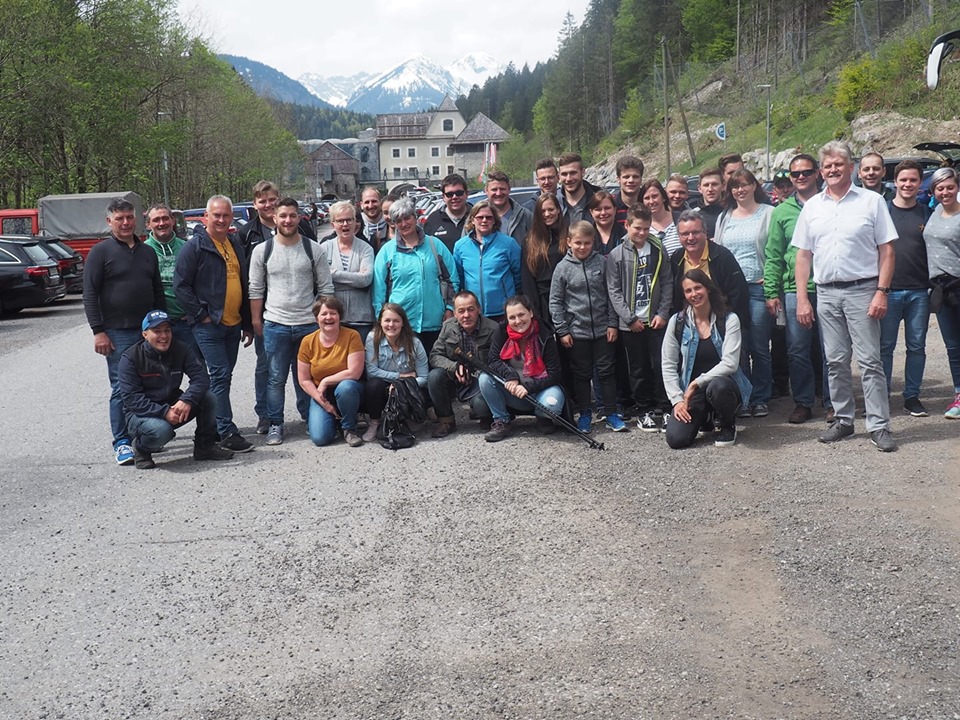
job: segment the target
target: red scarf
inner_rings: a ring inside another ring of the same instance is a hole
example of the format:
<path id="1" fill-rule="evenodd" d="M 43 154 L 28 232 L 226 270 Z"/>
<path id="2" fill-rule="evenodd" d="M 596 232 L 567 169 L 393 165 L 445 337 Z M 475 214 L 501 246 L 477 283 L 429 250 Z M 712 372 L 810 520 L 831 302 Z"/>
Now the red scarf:
<path id="1" fill-rule="evenodd" d="M 508 324 L 506 328 L 508 339 L 501 348 L 500 357 L 504 362 L 521 356 L 520 341 L 526 340 L 526 347 L 523 353 L 523 375 L 530 378 L 539 379 L 547 376 L 547 370 L 542 357 L 539 335 L 539 325 L 537 320 L 533 319 L 529 328 L 522 334 L 517 332 Z"/>

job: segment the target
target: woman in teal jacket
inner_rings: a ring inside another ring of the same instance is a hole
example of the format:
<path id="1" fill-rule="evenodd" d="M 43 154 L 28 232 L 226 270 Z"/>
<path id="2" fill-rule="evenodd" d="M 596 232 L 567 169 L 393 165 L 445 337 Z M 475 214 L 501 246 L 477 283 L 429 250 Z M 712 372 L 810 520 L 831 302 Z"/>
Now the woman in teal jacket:
<path id="1" fill-rule="evenodd" d="M 512 236 L 500 232 L 501 220 L 497 212 L 488 201 L 483 200 L 473 206 L 465 227 L 467 234 L 455 243 L 453 255 L 461 288 L 473 292 L 480 301 L 482 315 L 498 321 L 503 318 L 505 301 L 521 291 L 521 248 Z"/>
<path id="2" fill-rule="evenodd" d="M 373 289 L 373 308 L 378 317 L 384 302 L 398 303 L 405 311 L 411 328 L 418 336 L 428 354 L 439 334 L 443 321 L 453 316 L 452 298 L 460 286 L 452 255 L 443 243 L 436 238 L 425 234 L 418 224 L 413 202 L 408 198 L 402 198 L 391 206 L 389 216 L 397 231 L 394 239 L 384 244 L 375 259 Z"/>

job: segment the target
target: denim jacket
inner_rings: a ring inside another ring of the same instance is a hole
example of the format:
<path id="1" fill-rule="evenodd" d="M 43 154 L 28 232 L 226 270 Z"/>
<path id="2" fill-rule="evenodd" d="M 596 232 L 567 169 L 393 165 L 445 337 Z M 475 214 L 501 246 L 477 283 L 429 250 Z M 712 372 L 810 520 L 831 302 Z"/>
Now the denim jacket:
<path id="1" fill-rule="evenodd" d="M 374 332 L 367 335 L 365 346 L 365 353 L 366 371 L 369 376 L 388 381 L 392 381 L 398 379 L 402 373 L 415 371 L 417 383 L 421 387 L 426 387 L 429 370 L 427 354 L 419 338 L 414 338 L 414 363 L 411 363 L 402 347 L 396 352 L 392 349 L 386 337 L 382 338 L 380 342 L 378 358 L 374 354 Z"/>

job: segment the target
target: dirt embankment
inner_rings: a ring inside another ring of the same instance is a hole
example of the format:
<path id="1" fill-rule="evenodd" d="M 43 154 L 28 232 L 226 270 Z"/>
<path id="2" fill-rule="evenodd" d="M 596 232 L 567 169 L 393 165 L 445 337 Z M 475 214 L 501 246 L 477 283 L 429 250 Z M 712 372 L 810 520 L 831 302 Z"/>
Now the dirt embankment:
<path id="1" fill-rule="evenodd" d="M 847 138 L 856 156 L 860 156 L 869 151 L 876 151 L 887 157 L 901 157 L 933 154 L 914 151 L 913 146 L 919 143 L 941 141 L 960 142 L 960 120 L 941 120 L 913 117 L 894 112 L 879 112 L 860 116 L 851 123 Z M 601 162 L 588 169 L 587 176 L 590 181 L 599 184 L 616 184 L 615 164 L 619 157 L 630 154 L 640 156 L 646 165 L 645 176 L 666 178 L 666 155 L 661 133 L 653 143 L 640 141 L 628 143 Z M 696 152 L 700 152 L 712 138 L 717 123 L 697 125 L 699 118 L 688 116 Z M 801 150 L 797 148 L 783 148 L 773 136 L 771 151 L 772 172 L 785 169 L 791 157 Z M 679 159 L 684 163 L 688 157 L 686 137 L 678 120 L 672 126 L 671 144 L 674 160 Z M 765 146 L 743 153 L 746 164 L 751 169 L 764 175 Z M 812 148 L 805 148 L 804 152 L 810 152 Z"/>

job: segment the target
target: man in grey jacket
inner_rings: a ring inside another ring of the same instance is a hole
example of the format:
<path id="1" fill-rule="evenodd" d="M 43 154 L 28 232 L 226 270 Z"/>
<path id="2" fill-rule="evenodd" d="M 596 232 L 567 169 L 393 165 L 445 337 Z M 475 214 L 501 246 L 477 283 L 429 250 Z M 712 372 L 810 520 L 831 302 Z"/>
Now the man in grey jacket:
<path id="1" fill-rule="evenodd" d="M 523 245 L 532 224 L 533 216 L 530 210 L 514 202 L 510 197 L 511 186 L 509 177 L 501 171 L 494 171 L 488 174 L 485 189 L 489 202 L 500 216 L 502 228 L 502 232 L 511 236 L 516 240 L 518 244 Z"/>
<path id="2" fill-rule="evenodd" d="M 499 325 L 494 321 L 481 315 L 479 300 L 473 292 L 463 290 L 454 297 L 454 317 L 444 321 L 439 336 L 430 353 L 429 360 L 431 368 L 428 377 L 428 390 L 439 420 L 431 435 L 435 438 L 443 438 L 457 430 L 452 404 L 454 393 L 459 400 L 470 403 L 472 413 L 482 420 L 488 420 L 493 416 L 479 391 L 478 382 L 456 352 L 471 353 L 485 363 L 493 336 Z"/>
<path id="3" fill-rule="evenodd" d="M 293 198 L 283 198 L 276 206 L 274 217 L 277 228 L 277 234 L 254 248 L 251 257 L 249 290 L 253 328 L 256 335 L 262 337 L 268 362 L 267 409 L 269 424 L 266 445 L 280 445 L 283 440 L 284 404 L 286 377 L 291 371 L 296 379 L 297 353 L 302 339 L 318 328 L 311 311 L 312 304 L 319 295 L 333 295 L 334 286 L 328 265 L 317 244 L 299 233 L 298 225 L 300 220 L 298 204 Z M 298 384 L 294 382 L 298 409 L 302 418 L 306 419 L 310 399 Z"/>

